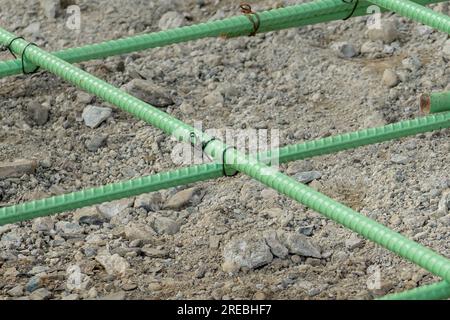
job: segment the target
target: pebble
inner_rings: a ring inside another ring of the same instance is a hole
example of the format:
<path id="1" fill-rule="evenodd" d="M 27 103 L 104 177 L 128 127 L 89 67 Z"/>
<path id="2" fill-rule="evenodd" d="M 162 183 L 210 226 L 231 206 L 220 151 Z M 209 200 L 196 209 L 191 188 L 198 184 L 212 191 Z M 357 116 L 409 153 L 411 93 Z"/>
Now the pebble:
<path id="1" fill-rule="evenodd" d="M 41 126 L 48 122 L 49 116 L 49 112 L 48 108 L 35 101 L 32 101 L 27 107 L 27 118 L 30 124 L 34 124 L 38 126 Z"/>
<path id="2" fill-rule="evenodd" d="M 413 72 L 415 72 L 421 68 L 422 66 L 422 64 L 418 57 L 414 55 L 411 56 L 406 58 L 402 60 L 402 64 L 404 68 Z"/>
<path id="3" fill-rule="evenodd" d="M 440 213 L 440 217 L 441 216 L 447 215 L 450 211 L 450 190 L 444 191 L 438 205 L 438 212 Z"/>
<path id="4" fill-rule="evenodd" d="M 141 250 L 144 255 L 149 257 L 152 258 L 166 258 L 169 256 L 169 252 L 167 250 L 159 249 L 149 246 L 151 245 L 147 245 L 143 247 L 142 246 Z"/>
<path id="5" fill-rule="evenodd" d="M 0 179 L 7 178 L 21 177 L 26 174 L 34 174 L 36 170 L 38 165 L 37 161 L 33 160 L 19 159 L 12 162 L 0 162 Z"/>
<path id="6" fill-rule="evenodd" d="M 348 250 L 353 250 L 357 248 L 360 248 L 364 246 L 365 242 L 364 240 L 355 235 L 352 235 L 350 238 L 345 241 L 345 245 Z"/>
<path id="7" fill-rule="evenodd" d="M 158 26 L 162 31 L 174 28 L 182 27 L 186 24 L 186 20 L 184 16 L 182 14 L 175 11 L 170 11 L 166 13 L 159 19 Z"/>
<path id="8" fill-rule="evenodd" d="M 399 82 L 399 78 L 397 74 L 392 70 L 390 69 L 386 69 L 383 73 L 382 80 L 385 86 L 386 86 L 389 88 L 395 87 Z"/>
<path id="9" fill-rule="evenodd" d="M 101 253 L 96 256 L 95 260 L 100 263 L 105 270 L 109 275 L 122 276 L 124 276 L 130 267 L 129 263 L 123 258 L 117 254 L 111 255 L 108 253 Z"/>
<path id="10" fill-rule="evenodd" d="M 365 41 L 367 42 L 363 43 L 360 50 L 362 54 L 373 54 L 380 53 L 383 51 L 384 47 L 382 41 Z"/>
<path id="11" fill-rule="evenodd" d="M 97 207 L 93 206 L 89 207 L 87 207 L 76 210 L 73 215 L 73 219 L 79 223 L 81 225 L 102 225 L 105 221 L 105 217 L 101 215 L 101 214 L 97 209 Z"/>
<path id="12" fill-rule="evenodd" d="M 450 60 L 450 39 L 446 40 L 443 46 L 442 51 L 443 56 L 448 60 Z"/>
<path id="13" fill-rule="evenodd" d="M 301 172 L 294 175 L 294 178 L 300 182 L 300 183 L 307 184 L 313 181 L 314 180 L 320 179 L 322 176 L 321 172 L 317 171 L 309 171 L 307 172 Z"/>
<path id="14" fill-rule="evenodd" d="M 83 91 L 78 91 L 76 100 L 82 104 L 86 104 L 87 105 L 93 102 L 93 96 L 88 93 Z"/>
<path id="15" fill-rule="evenodd" d="M 76 237 L 83 234 L 84 233 L 84 229 L 77 223 L 65 221 L 58 221 L 55 226 L 57 231 L 61 233 L 63 237 Z"/>
<path id="16" fill-rule="evenodd" d="M 404 164 L 408 163 L 409 159 L 408 157 L 400 154 L 393 154 L 390 159 L 392 163 L 399 164 Z"/>
<path id="17" fill-rule="evenodd" d="M 124 231 L 126 238 L 131 241 L 135 240 L 150 241 L 153 239 L 156 234 L 154 230 L 150 227 L 146 225 L 142 225 L 132 222 L 125 226 Z"/>
<path id="18" fill-rule="evenodd" d="M 61 12 L 61 7 L 60 0 L 40 0 L 41 7 L 44 12 L 45 16 L 50 19 L 55 19 Z"/>
<path id="19" fill-rule="evenodd" d="M 40 274 L 34 276 L 29 279 L 25 287 L 26 291 L 29 292 L 33 292 L 38 289 L 43 287 L 45 282 L 46 276 L 45 274 Z"/>
<path id="20" fill-rule="evenodd" d="M 66 272 L 66 276 L 67 278 L 66 282 L 66 286 L 69 291 L 85 291 L 88 287 L 91 281 L 90 277 L 82 273 L 81 270 L 80 266 L 76 265 L 71 265 L 67 268 Z"/>
<path id="21" fill-rule="evenodd" d="M 189 205 L 194 206 L 198 205 L 202 199 L 204 195 L 203 189 L 195 188 L 189 188 L 191 189 L 186 189 L 178 192 L 169 198 L 165 204 L 164 209 L 180 210 L 184 208 Z"/>
<path id="22" fill-rule="evenodd" d="M 18 285 L 13 288 L 7 291 L 7 294 L 12 297 L 19 297 L 23 295 L 24 293 L 24 289 L 23 285 Z"/>
<path id="23" fill-rule="evenodd" d="M 369 29 L 367 33 L 370 40 L 375 41 L 380 40 L 388 44 L 398 39 L 400 34 L 399 33 L 397 29 L 396 23 L 393 21 L 383 21 L 381 28 L 373 28 Z"/>
<path id="24" fill-rule="evenodd" d="M 350 43 L 346 42 L 336 42 L 331 45 L 331 49 L 336 53 L 338 57 L 343 58 L 352 58 L 358 55 L 359 53 L 357 49 Z"/>
<path id="25" fill-rule="evenodd" d="M 103 204 L 97 206 L 98 211 L 107 219 L 111 219 L 113 217 L 117 215 L 124 210 L 133 206 L 134 202 L 134 198 L 126 198 L 124 199 L 123 199 L 107 203 L 103 203 Z"/>
<path id="26" fill-rule="evenodd" d="M 48 289 L 44 288 L 41 288 L 36 290 L 29 296 L 30 300 L 45 300 L 49 299 L 52 295 L 50 291 Z"/>
<path id="27" fill-rule="evenodd" d="M 108 135 L 104 134 L 99 134 L 101 135 L 94 135 L 85 142 L 85 146 L 88 151 L 95 152 L 102 147 L 106 145 L 106 142 L 108 138 Z"/>
<path id="28" fill-rule="evenodd" d="M 54 229 L 54 222 L 52 218 L 48 217 L 44 217 L 40 218 L 37 218 L 33 220 L 32 225 L 32 230 L 36 232 L 42 232 L 47 233 Z"/>
<path id="29" fill-rule="evenodd" d="M 203 99 L 204 103 L 208 106 L 213 106 L 220 105 L 224 103 L 224 98 L 221 92 L 216 91 L 209 94 Z"/>
<path id="30" fill-rule="evenodd" d="M 290 232 L 285 232 L 281 231 L 277 232 L 278 238 L 283 245 L 288 249 L 291 254 L 295 254 L 303 256 L 317 258 L 321 258 L 321 254 L 319 249 L 310 241 L 310 239 L 302 234 Z"/>
<path id="31" fill-rule="evenodd" d="M 111 108 L 99 107 L 91 105 L 88 105 L 88 106 L 84 108 L 82 115 L 85 125 L 91 128 L 97 128 L 102 123 L 110 117 L 112 113 L 112 109 Z"/>
<path id="32" fill-rule="evenodd" d="M 167 90 L 153 83 L 153 82 L 141 79 L 134 79 L 123 86 L 122 85 L 122 89 L 137 98 L 157 108 L 164 108 L 174 104 L 174 102 L 171 97 Z"/>
<path id="33" fill-rule="evenodd" d="M 154 224 L 154 228 L 157 233 L 160 234 L 174 235 L 175 234 L 179 231 L 180 227 L 178 223 L 170 218 L 159 216 L 155 218 Z"/>
<path id="34" fill-rule="evenodd" d="M 271 251 L 273 255 L 282 259 L 285 259 L 288 255 L 288 249 L 283 245 L 282 245 L 278 239 L 276 232 L 272 230 L 273 231 L 269 231 L 264 234 L 264 238 Z"/>
<path id="35" fill-rule="evenodd" d="M 240 268 L 244 267 L 252 269 L 260 267 L 268 264 L 274 259 L 269 246 L 263 238 L 249 237 L 247 238 L 236 239 L 227 243 L 224 247 L 223 253 L 224 261 L 227 265 L 231 266 L 230 269 L 235 269 L 237 265 Z"/>

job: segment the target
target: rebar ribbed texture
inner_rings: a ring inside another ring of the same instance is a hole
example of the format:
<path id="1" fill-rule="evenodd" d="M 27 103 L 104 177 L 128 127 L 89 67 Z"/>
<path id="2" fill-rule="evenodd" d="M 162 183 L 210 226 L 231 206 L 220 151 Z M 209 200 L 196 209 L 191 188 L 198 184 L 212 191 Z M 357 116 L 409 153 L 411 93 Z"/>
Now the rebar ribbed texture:
<path id="1" fill-rule="evenodd" d="M 134 52 L 208 37 L 217 37 L 225 35 L 235 36 L 248 35 L 253 27 L 248 18 L 241 16 L 168 30 L 146 34 L 79 47 L 55 52 L 54 55 L 70 63 L 74 63 Z M 347 17 L 355 3 L 346 3 L 341 0 L 319 0 L 312 2 L 258 13 L 261 20 L 261 25 L 259 33 L 337 20 Z M 22 69 L 20 60 L 0 61 L 0 78 L 21 73 Z M 353 16 L 360 16 L 368 14 L 366 9 L 372 4 L 367 1 L 359 1 Z M 414 2 L 422 4 L 438 3 L 445 0 L 418 0 Z"/>
<path id="2" fill-rule="evenodd" d="M 432 10 L 414 2 L 407 0 L 371 0 L 369 1 L 379 6 L 384 8 L 395 12 L 400 15 L 404 16 L 444 32 L 448 34 L 450 33 L 450 17 L 446 15 L 436 12 Z"/>

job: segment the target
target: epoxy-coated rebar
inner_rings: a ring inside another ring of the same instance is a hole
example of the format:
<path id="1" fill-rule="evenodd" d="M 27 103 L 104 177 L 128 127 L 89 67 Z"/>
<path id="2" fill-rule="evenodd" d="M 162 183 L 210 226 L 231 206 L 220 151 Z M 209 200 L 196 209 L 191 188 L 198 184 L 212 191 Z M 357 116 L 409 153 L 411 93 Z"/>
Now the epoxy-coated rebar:
<path id="1" fill-rule="evenodd" d="M 450 284 L 446 281 L 442 281 L 437 283 L 423 286 L 399 293 L 391 294 L 379 298 L 379 300 L 439 300 L 446 299 L 450 297 Z"/>
<path id="2" fill-rule="evenodd" d="M 439 92 L 428 94 L 423 94 L 420 98 L 420 109 L 421 113 L 425 114 L 443 112 L 450 111 L 450 92 L 448 91 L 446 92 Z"/>
<path id="3" fill-rule="evenodd" d="M 145 103 L 58 58 L 27 42 L 0 28 L 0 44 L 7 45 L 14 39 L 11 49 L 17 54 L 24 56 L 34 64 L 53 73 L 87 91 L 98 96 L 122 109 L 131 113 L 181 140 L 187 141 L 191 140 L 191 133 L 195 133 L 199 143 L 208 143 L 204 151 L 218 162 L 225 158 L 229 167 L 244 173 L 268 186 L 358 233 L 368 239 L 413 262 L 445 280 L 450 282 L 450 260 L 419 244 L 362 215 L 338 202 L 257 161 L 257 160 L 238 151 L 230 148 L 218 140 L 214 140 L 209 136 L 152 106 Z"/>
<path id="4" fill-rule="evenodd" d="M 371 0 L 369 1 L 381 7 L 395 12 L 400 15 L 407 17 L 416 21 L 424 24 L 436 29 L 444 32 L 448 34 L 450 33 L 450 17 L 446 15 L 433 11 L 433 10 L 411 1 L 407 0 Z"/>
<path id="5" fill-rule="evenodd" d="M 217 37 L 225 35 L 235 36 L 248 35 L 253 27 L 248 18 L 241 16 L 164 31 L 146 34 L 79 47 L 55 52 L 54 55 L 70 63 L 74 63 L 113 56 L 183 42 L 209 37 Z M 261 23 L 258 33 L 271 31 L 342 19 L 348 16 L 355 3 L 347 3 L 340 0 L 319 0 L 312 2 L 258 13 Z M 0 61 L 0 78 L 21 73 L 22 69 L 20 60 Z M 360 16 L 370 14 L 367 10 L 372 4 L 367 1 L 360 1 L 352 16 Z M 445 0 L 415 0 L 421 5 L 441 2 Z"/>
<path id="6" fill-rule="evenodd" d="M 24 203 L 8 207 L 0 208 L 0 225 L 21 221 L 81 208 L 87 206 L 138 195 L 144 193 L 206 180 L 223 176 L 222 164 L 216 163 L 198 165 L 149 176 L 80 191 Z M 336 152 L 416 134 L 450 127 L 450 112 L 399 122 L 376 128 L 371 128 L 287 146 L 271 152 L 264 152 L 257 155 L 258 160 L 268 164 L 272 156 L 279 155 L 279 162 L 282 163 Z"/>

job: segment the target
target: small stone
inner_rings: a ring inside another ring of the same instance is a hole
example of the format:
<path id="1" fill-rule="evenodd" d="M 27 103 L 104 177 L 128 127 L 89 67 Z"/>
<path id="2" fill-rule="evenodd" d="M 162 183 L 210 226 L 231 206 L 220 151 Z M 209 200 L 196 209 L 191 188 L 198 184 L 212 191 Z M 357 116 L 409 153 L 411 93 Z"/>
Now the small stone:
<path id="1" fill-rule="evenodd" d="M 353 250 L 357 248 L 360 248 L 364 246 L 365 242 L 364 240 L 354 235 L 345 241 L 345 245 L 348 250 Z"/>
<path id="2" fill-rule="evenodd" d="M 200 203 L 204 195 L 204 193 L 201 189 L 197 188 L 189 188 L 191 189 L 186 189 L 178 192 L 172 196 L 168 199 L 165 205 L 165 209 L 180 210 L 189 205 L 193 205 L 194 206 Z"/>
<path id="3" fill-rule="evenodd" d="M 385 86 L 386 86 L 389 88 L 395 87 L 399 82 L 399 78 L 396 73 L 392 70 L 390 69 L 386 69 L 383 74 L 382 79 L 383 82 Z"/>
<path id="4" fill-rule="evenodd" d="M 135 290 L 138 286 L 136 284 L 132 283 L 129 283 L 125 284 L 121 286 L 122 290 L 127 291 L 131 291 Z"/>
<path id="5" fill-rule="evenodd" d="M 40 0 L 41 7 L 44 12 L 45 16 L 50 19 L 55 19 L 61 12 L 61 5 L 60 0 Z"/>
<path id="6" fill-rule="evenodd" d="M 209 239 L 209 248 L 212 249 L 218 249 L 220 244 L 221 238 L 220 236 L 210 236 Z"/>
<path id="7" fill-rule="evenodd" d="M 237 273 L 240 269 L 240 268 L 239 264 L 231 261 L 225 261 L 222 265 L 222 270 L 227 273 Z"/>
<path id="8" fill-rule="evenodd" d="M 41 232 L 48 233 L 52 230 L 54 229 L 54 223 L 52 218 L 48 217 L 43 217 L 41 218 L 37 218 L 33 220 L 32 226 L 32 230 L 36 232 Z"/>
<path id="9" fill-rule="evenodd" d="M 27 273 L 30 275 L 36 275 L 44 273 L 48 271 L 50 269 L 46 266 L 35 266 Z"/>
<path id="10" fill-rule="evenodd" d="M 441 214 L 441 216 L 443 216 L 447 215 L 450 211 L 450 190 L 444 191 L 438 205 L 438 212 L 442 213 Z"/>
<path id="11" fill-rule="evenodd" d="M 382 41 L 368 41 L 364 43 L 363 43 L 360 50 L 362 54 L 374 54 L 383 52 L 384 47 Z"/>
<path id="12" fill-rule="evenodd" d="M 422 67 L 422 63 L 421 62 L 417 56 L 413 55 L 402 60 L 402 64 L 404 68 L 413 72 L 417 71 L 418 70 Z"/>
<path id="13" fill-rule="evenodd" d="M 273 256 L 268 245 L 267 245 L 265 240 L 263 238 L 247 237 L 248 238 L 236 239 L 231 241 L 225 245 L 223 253 L 224 261 L 232 264 L 233 263 L 237 264 L 240 268 L 244 267 L 252 269 L 260 267 L 265 265 L 269 263 L 273 260 Z"/>
<path id="14" fill-rule="evenodd" d="M 144 208 L 147 212 L 150 211 L 156 212 L 156 211 L 160 210 L 161 206 L 162 200 L 161 194 L 156 192 L 157 193 L 151 193 L 139 195 L 135 200 L 134 205 L 135 208 Z"/>
<path id="15" fill-rule="evenodd" d="M 321 258 L 320 250 L 305 236 L 302 234 L 281 231 L 277 233 L 279 241 L 285 246 L 286 246 L 291 254 L 297 254 L 303 256 L 317 258 Z"/>
<path id="16" fill-rule="evenodd" d="M 38 164 L 36 160 L 30 160 L 20 159 L 12 162 L 0 162 L 0 179 L 5 178 L 17 178 L 21 177 L 26 174 L 34 174 Z"/>
<path id="17" fill-rule="evenodd" d="M 444 57 L 448 60 L 450 60 L 450 39 L 446 40 L 443 46 L 442 51 Z"/>
<path id="18" fill-rule="evenodd" d="M 317 171 L 309 171 L 307 172 L 301 172 L 294 175 L 294 178 L 298 180 L 300 183 L 307 184 L 313 181 L 314 180 L 320 179 L 322 175 L 321 172 Z"/>
<path id="19" fill-rule="evenodd" d="M 84 233 L 84 229 L 77 223 L 70 222 L 66 221 L 58 221 L 55 226 L 57 231 L 61 233 L 63 237 L 76 237 L 83 234 Z"/>
<path id="20" fill-rule="evenodd" d="M 149 257 L 152 258 L 166 258 L 169 256 L 169 252 L 166 250 L 158 249 L 147 245 L 143 247 L 142 246 L 141 250 L 144 255 Z"/>
<path id="21" fill-rule="evenodd" d="M 66 285 L 67 289 L 70 291 L 75 291 L 86 290 L 89 285 L 91 281 L 90 277 L 82 273 L 81 270 L 80 266 L 76 265 L 72 265 L 67 268 L 66 273 L 67 278 Z"/>
<path id="22" fill-rule="evenodd" d="M 224 98 L 221 92 L 215 91 L 215 92 L 208 94 L 204 99 L 204 103 L 208 106 L 213 106 L 224 103 Z"/>
<path id="23" fill-rule="evenodd" d="M 43 275 L 35 275 L 29 279 L 25 287 L 26 291 L 29 292 L 33 292 L 38 289 L 43 287 L 46 277 Z"/>
<path id="24" fill-rule="evenodd" d="M 79 223 L 81 225 L 85 224 L 86 225 L 102 225 L 105 221 L 105 217 L 101 215 L 101 214 L 94 205 L 90 207 L 87 207 L 76 210 L 73 215 L 73 219 Z"/>
<path id="25" fill-rule="evenodd" d="M 155 231 L 148 226 L 144 225 L 140 225 L 136 223 L 132 222 L 125 226 L 124 231 L 126 238 L 131 241 L 136 240 L 149 241 L 153 239 L 156 234 Z"/>
<path id="26" fill-rule="evenodd" d="M 134 202 L 134 198 L 125 198 L 127 199 L 123 199 L 107 203 L 102 204 L 96 207 L 99 211 L 106 219 L 110 219 L 118 214 L 127 208 L 129 208 L 133 206 Z"/>
<path id="27" fill-rule="evenodd" d="M 382 24 L 381 28 L 372 28 L 368 30 L 368 36 L 370 40 L 375 41 L 380 40 L 387 44 L 391 43 L 399 38 L 399 33 L 397 29 L 396 23 L 393 21 L 384 21 Z"/>
<path id="28" fill-rule="evenodd" d="M 32 300 L 46 300 L 50 298 L 51 296 L 51 292 L 45 288 L 41 288 L 36 290 L 28 297 Z"/>
<path id="29" fill-rule="evenodd" d="M 162 234 L 173 235 L 177 233 L 179 231 L 180 227 L 178 223 L 170 218 L 159 216 L 155 218 L 154 224 L 154 228 L 158 234 Z"/>
<path id="30" fill-rule="evenodd" d="M 48 108 L 44 107 L 40 103 L 36 102 L 33 102 L 28 105 L 27 110 L 27 119 L 30 124 L 34 124 L 40 126 L 44 125 L 48 121 L 49 117 L 49 112 Z"/>
<path id="31" fill-rule="evenodd" d="M 159 28 L 164 31 L 169 29 L 182 27 L 186 24 L 186 20 L 184 16 L 181 14 L 175 11 L 170 11 L 166 13 L 160 18 L 160 19 L 158 23 Z"/>
<path id="32" fill-rule="evenodd" d="M 13 288 L 7 291 L 7 294 L 12 297 L 19 297 L 23 295 L 24 293 L 24 287 L 22 285 L 18 285 Z"/>
<path id="33" fill-rule="evenodd" d="M 269 231 L 264 234 L 264 236 L 265 240 L 271 251 L 273 255 L 278 257 L 282 259 L 284 259 L 288 256 L 288 252 L 289 253 L 287 248 L 281 244 L 277 237 L 277 235 L 275 231 Z"/>
<path id="34" fill-rule="evenodd" d="M 108 138 L 108 135 L 104 134 L 99 134 L 101 135 L 95 135 L 90 138 L 91 139 L 86 140 L 85 145 L 87 150 L 92 152 L 96 152 L 99 149 L 105 145 Z"/>
<path id="35" fill-rule="evenodd" d="M 100 107 L 89 105 L 88 106 L 84 108 L 82 115 L 85 125 L 91 128 L 97 128 L 103 122 L 110 117 L 112 113 L 112 109 L 110 108 Z"/>
<path id="36" fill-rule="evenodd" d="M 158 291 L 162 289 L 162 288 L 161 284 L 154 282 L 153 282 L 148 285 L 148 288 L 151 293 L 152 292 Z"/>
<path id="37" fill-rule="evenodd" d="M 266 300 L 266 294 L 263 292 L 257 291 L 259 292 L 256 292 L 253 296 L 253 300 Z"/>
<path id="38" fill-rule="evenodd" d="M 409 159 L 407 156 L 402 155 L 398 154 L 395 154 L 391 156 L 391 162 L 397 164 L 404 164 L 408 163 Z"/>
<path id="39" fill-rule="evenodd" d="M 111 275 L 123 276 L 127 273 L 126 272 L 130 267 L 129 263 L 123 258 L 117 254 L 111 255 L 108 253 L 102 253 L 98 255 L 97 255 L 95 259 L 101 264 L 107 273 Z"/>
<path id="40" fill-rule="evenodd" d="M 126 296 L 126 293 L 123 291 L 118 291 L 120 292 L 112 293 L 110 294 L 101 298 L 98 299 L 100 300 L 109 300 L 116 301 L 125 300 Z"/>
<path id="41" fill-rule="evenodd" d="M 144 101 L 153 106 L 159 108 L 164 108 L 174 104 L 174 102 L 171 97 L 167 90 L 161 87 L 150 81 L 141 79 L 134 79 L 123 86 L 122 85 L 122 89 L 139 99 Z"/>
<path id="42" fill-rule="evenodd" d="M 338 57 L 343 58 L 350 58 L 354 57 L 358 55 L 358 51 L 351 43 L 345 42 L 336 42 L 331 45 L 331 49 L 336 53 Z"/>
<path id="43" fill-rule="evenodd" d="M 24 34 L 32 35 L 36 36 L 39 35 L 41 25 L 40 22 L 34 22 L 32 23 L 26 27 L 23 31 Z"/>
<path id="44" fill-rule="evenodd" d="M 90 104 L 93 100 L 93 96 L 86 92 L 82 91 L 81 91 L 77 93 L 77 101 L 83 104 L 87 104 L 86 105 Z"/>

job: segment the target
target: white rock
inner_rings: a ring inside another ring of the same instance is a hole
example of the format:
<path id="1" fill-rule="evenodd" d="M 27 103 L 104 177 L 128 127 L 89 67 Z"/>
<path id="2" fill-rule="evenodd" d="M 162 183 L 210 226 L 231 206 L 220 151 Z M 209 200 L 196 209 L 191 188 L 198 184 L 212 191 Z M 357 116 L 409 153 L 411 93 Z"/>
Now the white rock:
<path id="1" fill-rule="evenodd" d="M 127 199 L 123 199 L 107 203 L 103 203 L 103 204 L 96 206 L 99 211 L 105 218 L 110 219 L 118 214 L 127 208 L 132 207 L 134 203 L 134 198 L 125 198 Z"/>
<path id="2" fill-rule="evenodd" d="M 66 282 L 66 286 L 69 291 L 75 291 L 86 290 L 89 285 L 91 281 L 90 277 L 86 275 L 81 272 L 81 268 L 77 265 L 72 265 L 67 268 L 66 273 L 67 278 Z"/>
<path id="3" fill-rule="evenodd" d="M 385 86 L 386 86 L 389 88 L 395 87 L 399 82 L 399 78 L 396 73 L 392 70 L 390 69 L 386 69 L 383 74 L 382 79 L 383 82 Z"/>
<path id="4" fill-rule="evenodd" d="M 170 11 L 166 13 L 160 18 L 158 25 L 161 30 L 166 30 L 174 28 L 182 27 L 186 24 L 186 20 L 184 16 L 178 12 L 174 11 Z"/>

